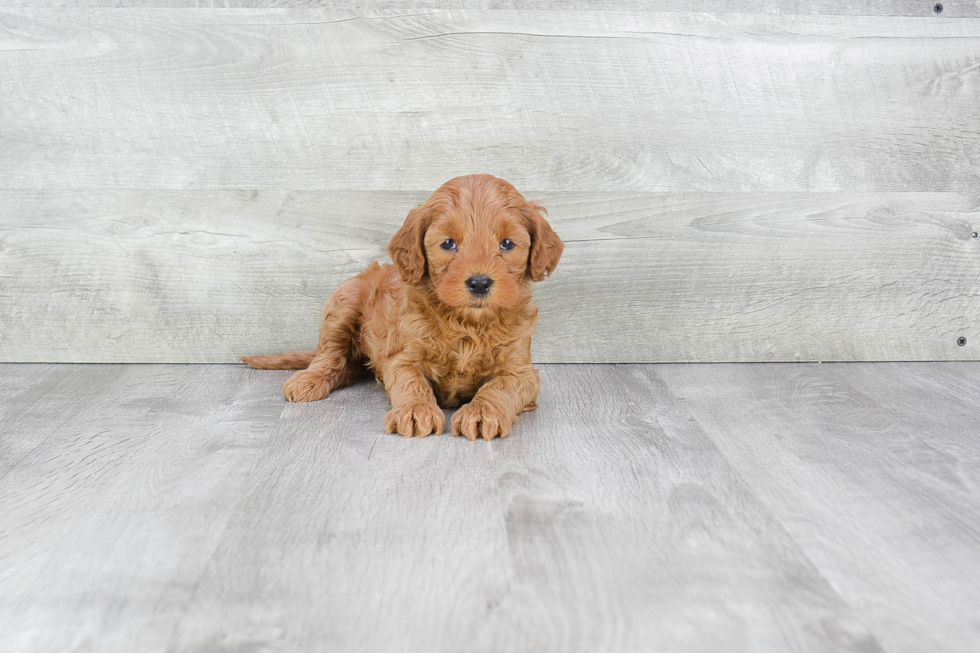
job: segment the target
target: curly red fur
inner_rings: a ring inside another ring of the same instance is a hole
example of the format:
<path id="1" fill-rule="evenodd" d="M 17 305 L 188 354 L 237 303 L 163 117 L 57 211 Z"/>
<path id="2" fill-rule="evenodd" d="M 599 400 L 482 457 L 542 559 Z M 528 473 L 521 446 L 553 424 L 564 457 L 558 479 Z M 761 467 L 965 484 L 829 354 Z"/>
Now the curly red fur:
<path id="1" fill-rule="evenodd" d="M 249 365 L 263 369 L 299 369 L 283 386 L 288 401 L 311 401 L 325 398 L 331 391 L 348 384 L 366 366 L 387 390 L 393 406 L 385 418 L 386 431 L 421 437 L 443 431 L 446 422 L 440 407 L 463 406 L 452 416 L 452 433 L 472 439 L 506 437 L 520 412 L 535 409 L 540 381 L 531 361 L 530 344 L 538 310 L 531 296 L 530 282 L 542 280 L 554 270 L 563 252 L 563 243 L 544 218 L 545 210 L 540 203 L 526 200 L 509 182 L 487 175 L 469 175 L 448 181 L 411 212 L 388 245 L 393 264 L 372 263 L 366 270 L 341 284 L 325 305 L 317 350 L 242 358 Z M 466 284 L 476 274 L 493 280 L 487 294 L 474 294 Z M 453 250 L 441 247 L 449 238 L 457 244 Z M 505 238 L 515 246 L 511 249 L 500 247 Z"/>

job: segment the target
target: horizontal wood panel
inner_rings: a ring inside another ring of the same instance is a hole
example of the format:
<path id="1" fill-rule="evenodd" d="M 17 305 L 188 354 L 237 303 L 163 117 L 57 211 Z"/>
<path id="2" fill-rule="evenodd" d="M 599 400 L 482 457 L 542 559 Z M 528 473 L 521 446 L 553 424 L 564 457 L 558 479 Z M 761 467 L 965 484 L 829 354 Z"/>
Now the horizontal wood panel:
<path id="1" fill-rule="evenodd" d="M 534 352 L 538 362 L 608 362 L 977 359 L 980 342 L 980 240 L 970 236 L 980 225 L 980 199 L 976 195 L 911 193 L 879 194 L 758 193 L 750 194 L 560 193 L 527 191 L 545 202 L 568 249 L 554 277 L 536 286 L 543 313 Z M 383 255 L 387 241 L 408 210 L 428 192 L 174 191 L 27 191 L 0 191 L 0 335 L 0 361 L 233 362 L 238 355 L 313 347 L 322 303 L 339 282 Z"/>
<path id="2" fill-rule="evenodd" d="M 670 0 L 554 0 L 534 3 L 535 9 L 559 11 L 580 10 L 643 11 L 792 14 L 813 15 L 873 15 L 969 17 L 980 16 L 980 0 L 959 0 L 941 3 L 943 8 L 937 13 L 934 1 L 910 0 L 724 0 L 689 0 L 683 3 Z M 401 13 L 454 9 L 460 6 L 459 0 L 380 0 L 368 2 L 364 0 L 0 0 L 0 7 L 133 8 L 203 8 L 207 9 L 244 8 L 297 8 L 326 7 L 346 10 L 357 16 L 380 16 Z M 524 9 L 529 5 L 525 0 L 469 0 L 464 5 L 469 9 L 486 9 L 503 10 Z"/>
<path id="3" fill-rule="evenodd" d="M 0 14 L 0 140 L 0 188 L 79 189 L 279 188 L 318 190 L 427 190 L 460 173 L 484 171 L 504 176 L 522 188 L 575 191 L 975 191 L 980 180 L 980 20 L 974 18 L 671 13 L 612 11 L 436 11 L 363 19 L 344 9 L 249 9 L 218 11 L 182 9 L 7 9 Z"/>

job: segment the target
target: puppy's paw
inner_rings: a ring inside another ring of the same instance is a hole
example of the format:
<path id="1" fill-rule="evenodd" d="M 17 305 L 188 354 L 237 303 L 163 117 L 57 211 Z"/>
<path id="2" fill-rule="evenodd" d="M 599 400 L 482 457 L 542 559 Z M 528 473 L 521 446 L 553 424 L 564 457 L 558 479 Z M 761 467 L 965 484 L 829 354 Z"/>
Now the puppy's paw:
<path id="1" fill-rule="evenodd" d="M 293 402 L 316 401 L 327 397 L 334 388 L 330 378 L 321 372 L 306 370 L 294 373 L 283 386 L 283 392 L 287 401 Z"/>
<path id="2" fill-rule="evenodd" d="M 434 402 L 428 403 L 418 402 L 398 406 L 390 410 L 385 417 L 385 426 L 388 433 L 397 432 L 406 437 L 424 437 L 432 433 L 441 434 L 445 427 L 445 417 L 441 409 Z"/>
<path id="3" fill-rule="evenodd" d="M 474 399 L 471 403 L 462 406 L 454 415 L 451 423 L 453 435 L 462 435 L 473 441 L 480 437 L 486 440 L 490 440 L 498 436 L 502 438 L 507 437 L 514 422 L 514 417 L 492 404 Z"/>

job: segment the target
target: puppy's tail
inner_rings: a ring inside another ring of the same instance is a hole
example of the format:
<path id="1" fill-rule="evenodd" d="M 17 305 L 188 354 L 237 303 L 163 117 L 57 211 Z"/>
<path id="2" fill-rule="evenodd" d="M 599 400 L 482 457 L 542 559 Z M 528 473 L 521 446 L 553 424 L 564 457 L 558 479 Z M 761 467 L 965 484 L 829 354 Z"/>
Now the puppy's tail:
<path id="1" fill-rule="evenodd" d="M 314 349 L 309 351 L 295 351 L 278 354 L 240 357 L 240 360 L 246 364 L 257 369 L 305 369 L 310 365 L 315 353 Z"/>

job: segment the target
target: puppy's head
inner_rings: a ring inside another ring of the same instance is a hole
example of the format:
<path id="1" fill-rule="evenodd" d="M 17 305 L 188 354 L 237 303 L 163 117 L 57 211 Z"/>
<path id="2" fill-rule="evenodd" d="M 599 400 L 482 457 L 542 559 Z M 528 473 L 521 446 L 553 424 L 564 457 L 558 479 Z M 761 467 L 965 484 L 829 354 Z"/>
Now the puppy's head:
<path id="1" fill-rule="evenodd" d="M 499 312 L 519 303 L 528 290 L 527 281 L 541 281 L 555 269 L 563 251 L 563 243 L 544 218 L 545 209 L 540 203 L 526 200 L 509 182 L 489 175 L 471 175 L 452 179 L 434 192 L 427 201 L 410 212 L 403 226 L 390 241 L 389 252 L 404 281 L 413 285 L 430 283 L 441 303 L 459 313 L 473 318 Z"/>

